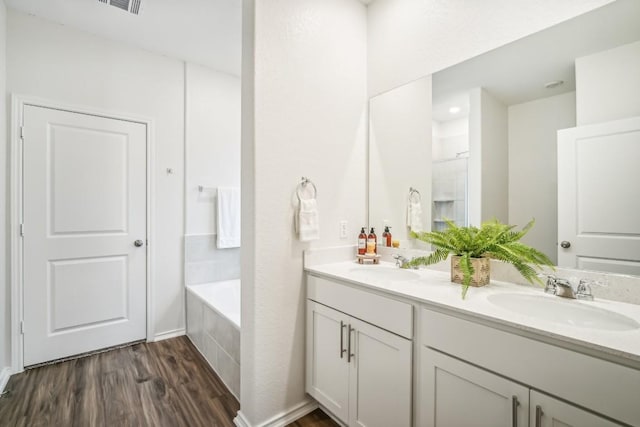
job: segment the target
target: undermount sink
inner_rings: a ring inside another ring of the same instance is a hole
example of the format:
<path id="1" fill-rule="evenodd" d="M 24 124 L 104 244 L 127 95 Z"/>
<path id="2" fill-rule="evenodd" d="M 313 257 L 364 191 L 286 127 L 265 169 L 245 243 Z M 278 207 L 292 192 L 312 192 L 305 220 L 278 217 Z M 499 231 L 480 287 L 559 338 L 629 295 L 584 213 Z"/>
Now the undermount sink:
<path id="1" fill-rule="evenodd" d="M 420 277 L 418 273 L 408 270 L 397 268 L 399 269 L 384 268 L 377 266 L 372 266 L 368 267 L 351 268 L 350 273 L 355 276 L 364 279 L 375 280 L 406 281 L 416 279 Z"/>
<path id="2" fill-rule="evenodd" d="M 633 319 L 621 314 L 573 300 L 543 295 L 534 295 L 510 293 L 494 294 L 487 297 L 488 301 L 499 307 L 522 315 L 547 321 L 583 328 L 612 331 L 628 331 L 640 328 L 640 324 Z"/>

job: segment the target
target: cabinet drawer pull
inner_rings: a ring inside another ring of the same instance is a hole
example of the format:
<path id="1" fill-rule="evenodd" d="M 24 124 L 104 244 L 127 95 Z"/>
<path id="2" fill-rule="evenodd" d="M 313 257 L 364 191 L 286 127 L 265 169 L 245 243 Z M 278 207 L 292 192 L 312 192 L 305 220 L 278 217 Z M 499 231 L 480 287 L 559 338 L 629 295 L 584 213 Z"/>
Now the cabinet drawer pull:
<path id="1" fill-rule="evenodd" d="M 517 396 L 513 395 L 512 398 L 512 427 L 517 427 L 518 425 L 518 408 L 519 404 Z"/>
<path id="2" fill-rule="evenodd" d="M 356 355 L 351 352 L 351 339 L 352 331 L 356 330 L 350 326 L 352 325 L 348 325 L 348 338 L 347 361 L 349 363 L 351 362 L 351 358 L 352 358 Z"/>
<path id="3" fill-rule="evenodd" d="M 542 427 L 542 417 L 543 413 L 542 409 L 540 405 L 537 405 L 536 407 L 535 420 L 535 427 Z"/>
<path id="4" fill-rule="evenodd" d="M 346 351 L 344 348 L 344 329 L 346 326 L 343 321 L 340 321 L 340 358 L 343 358 Z"/>

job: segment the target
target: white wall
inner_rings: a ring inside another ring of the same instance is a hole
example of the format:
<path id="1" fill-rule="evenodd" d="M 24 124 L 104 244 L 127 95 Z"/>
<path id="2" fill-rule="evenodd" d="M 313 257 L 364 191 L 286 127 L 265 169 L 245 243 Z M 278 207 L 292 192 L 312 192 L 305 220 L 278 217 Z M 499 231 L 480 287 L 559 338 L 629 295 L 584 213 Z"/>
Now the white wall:
<path id="1" fill-rule="evenodd" d="M 620 47 L 576 59 L 577 126 L 603 122 L 636 116 L 640 116 L 640 40 Z"/>
<path id="2" fill-rule="evenodd" d="M 508 219 L 508 142 L 507 107 L 485 90 L 481 88 L 470 90 L 469 141 L 468 211 L 469 224 L 479 226 L 482 222 L 495 219 L 506 223 Z"/>
<path id="3" fill-rule="evenodd" d="M 462 153 L 469 151 L 469 119 L 467 115 L 465 117 L 432 123 L 433 135 L 433 148 L 432 152 L 433 160 L 439 160 L 456 158 L 458 153 Z M 464 156 L 468 155 L 465 153 Z"/>
<path id="4" fill-rule="evenodd" d="M 368 63 L 369 93 L 373 95 L 442 69 L 578 15 L 610 2 L 612 0 L 504 0 L 464 1 L 400 0 L 373 1 L 368 10 Z"/>
<path id="5" fill-rule="evenodd" d="M 185 190 L 186 202 L 185 212 L 186 218 L 185 231 L 185 284 L 188 285 L 240 278 L 240 248 L 218 249 L 216 245 L 216 233 L 217 191 L 218 187 L 240 187 L 240 156 L 241 148 L 240 133 L 241 127 L 240 112 L 240 78 L 193 64 L 186 64 L 185 134 L 186 186 Z M 197 191 L 200 184 L 211 189 L 201 192 Z"/>
<path id="6" fill-rule="evenodd" d="M 240 187 L 240 78 L 193 64 L 186 64 L 186 71 L 186 211 L 186 235 L 216 234 L 216 211 L 217 187 Z M 213 187 L 213 191 L 198 192 L 198 185 Z"/>
<path id="7" fill-rule="evenodd" d="M 8 191 L 7 187 L 9 170 L 8 163 L 8 152 L 6 120 L 6 97 L 5 93 L 6 81 L 6 9 L 4 1 L 0 0 L 0 93 L 2 97 L 0 104 L 0 200 L 3 206 L 0 210 L 0 371 L 10 365 L 10 344 L 11 340 L 10 333 L 10 278 L 8 269 L 9 263 L 7 258 L 8 252 L 7 230 L 8 210 Z"/>
<path id="8" fill-rule="evenodd" d="M 365 222 L 366 136 L 366 9 L 360 2 L 353 0 L 257 0 L 244 2 L 243 39 L 243 115 L 242 182 L 243 188 L 242 355 L 241 414 L 253 425 L 259 425 L 305 401 L 304 382 L 305 293 L 301 252 L 306 248 L 354 244 L 360 225 Z M 321 240 L 310 243 L 300 243 L 293 232 L 294 192 L 301 176 L 307 176 L 317 185 Z M 348 240 L 339 240 L 339 220 L 348 220 Z"/>
<path id="9" fill-rule="evenodd" d="M 537 224 L 522 241 L 547 254 L 555 264 L 557 259 L 557 130 L 574 127 L 576 122 L 576 106 L 575 91 L 559 95 L 510 106 L 508 110 L 509 118 L 509 223 L 522 227 L 534 217 Z"/>
<path id="10" fill-rule="evenodd" d="M 486 221 L 494 218 L 506 223 L 508 219 L 508 123 L 507 106 L 483 89 L 481 93 L 481 139 L 482 151 L 481 155 L 482 185 L 482 209 L 481 220 Z"/>
<path id="11" fill-rule="evenodd" d="M 431 199 L 432 179 L 431 156 L 432 149 L 431 112 L 431 75 L 372 98 L 369 103 L 370 124 L 369 143 L 369 227 L 376 227 L 377 236 L 382 236 L 384 221 L 388 221 L 394 239 L 408 240 L 408 231 L 406 217 L 407 198 L 411 186 L 420 192 L 422 203 L 422 224 L 425 231 L 430 230 L 431 220 Z"/>
<path id="12" fill-rule="evenodd" d="M 155 122 L 155 177 L 156 195 L 153 220 L 156 231 L 150 242 L 155 252 L 154 269 L 151 273 L 154 281 L 153 293 L 155 320 L 153 327 L 155 334 L 177 330 L 184 328 L 182 253 L 184 190 L 184 66 L 182 62 L 130 47 L 15 11 L 9 11 L 7 45 L 7 88 L 10 93 L 36 96 L 66 103 L 153 118 Z M 173 174 L 166 173 L 167 168 L 173 169 Z"/>

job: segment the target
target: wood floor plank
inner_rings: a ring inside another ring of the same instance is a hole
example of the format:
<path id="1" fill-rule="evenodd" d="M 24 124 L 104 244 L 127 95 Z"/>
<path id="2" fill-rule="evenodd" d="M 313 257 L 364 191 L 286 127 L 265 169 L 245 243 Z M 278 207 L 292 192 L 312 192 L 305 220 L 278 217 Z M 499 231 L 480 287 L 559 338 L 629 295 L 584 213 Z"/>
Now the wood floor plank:
<path id="1" fill-rule="evenodd" d="M 77 359 L 39 367 L 12 376 L 5 390 L 9 392 L 0 399 L 0 426 L 15 427 L 67 427 L 147 426 L 160 427 L 234 427 L 233 420 L 240 405 L 186 336 L 154 343 L 141 343 Z M 327 415 L 318 410 L 293 423 L 291 427 L 338 427 Z"/>

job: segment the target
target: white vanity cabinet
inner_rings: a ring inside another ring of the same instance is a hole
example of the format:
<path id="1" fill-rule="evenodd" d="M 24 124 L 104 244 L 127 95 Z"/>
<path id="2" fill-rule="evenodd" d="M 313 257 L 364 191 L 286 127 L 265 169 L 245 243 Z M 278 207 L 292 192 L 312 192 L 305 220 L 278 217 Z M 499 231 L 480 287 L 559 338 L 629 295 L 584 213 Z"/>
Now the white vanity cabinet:
<path id="1" fill-rule="evenodd" d="M 640 411 L 638 397 L 640 393 L 640 371 L 635 369 L 495 328 L 440 312 L 423 309 L 420 313 L 421 332 L 419 342 L 420 363 L 418 425 L 428 427 L 450 427 L 459 426 L 482 427 L 508 427 L 519 426 L 542 427 L 562 426 L 575 427 L 619 427 L 625 425 L 640 426 Z"/>
<path id="2" fill-rule="evenodd" d="M 530 396 L 530 426 L 535 427 L 553 427 L 557 426 L 576 427 L 621 427 L 622 425 L 608 420 L 602 417 L 575 406 L 531 389 Z"/>
<path id="3" fill-rule="evenodd" d="M 421 351 L 421 360 L 423 376 L 423 392 L 425 413 L 430 415 L 424 420 L 425 426 L 438 427 L 473 426 L 478 427 L 504 427 L 527 426 L 529 414 L 529 389 L 519 384 L 428 348 Z"/>
<path id="4" fill-rule="evenodd" d="M 409 304 L 357 289 L 346 284 L 308 275 L 306 391 L 336 417 L 349 426 L 384 427 L 408 427 L 412 425 L 412 319 L 413 307 Z"/>
<path id="5" fill-rule="evenodd" d="M 565 402 L 534 390 L 510 380 L 454 358 L 430 349 L 425 349 L 422 353 L 422 365 L 424 369 L 425 391 L 426 402 L 425 409 L 428 416 L 423 425 L 430 427 L 447 427 L 462 426 L 485 427 L 515 427 L 520 426 L 543 427 L 619 427 L 623 425 L 614 422 Z"/>

